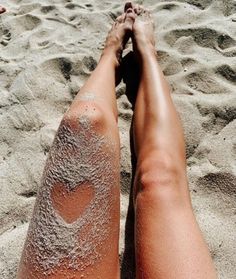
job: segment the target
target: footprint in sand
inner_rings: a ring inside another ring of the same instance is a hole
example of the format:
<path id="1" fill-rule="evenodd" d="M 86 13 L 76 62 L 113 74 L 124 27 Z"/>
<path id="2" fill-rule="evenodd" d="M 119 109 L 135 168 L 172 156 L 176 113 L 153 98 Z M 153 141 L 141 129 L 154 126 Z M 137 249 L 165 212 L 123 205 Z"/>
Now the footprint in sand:
<path id="1" fill-rule="evenodd" d="M 11 32 L 10 34 L 9 30 L 6 29 L 4 30 L 1 25 L 0 28 L 0 43 L 4 46 L 8 45 L 8 44 L 11 39 Z M 0 6 L 0 14 L 4 13 L 7 10 L 4 7 Z"/>
<path id="2" fill-rule="evenodd" d="M 2 31 L 2 35 L 0 39 L 0 43 L 1 45 L 6 46 L 8 45 L 11 39 L 11 34 L 9 30 L 7 29 L 3 30 Z"/>

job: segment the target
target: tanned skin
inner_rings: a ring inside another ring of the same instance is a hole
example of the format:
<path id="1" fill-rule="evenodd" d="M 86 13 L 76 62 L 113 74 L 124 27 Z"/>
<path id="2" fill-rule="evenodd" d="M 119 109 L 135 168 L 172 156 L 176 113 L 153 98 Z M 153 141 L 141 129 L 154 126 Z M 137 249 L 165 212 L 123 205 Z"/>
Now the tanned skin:
<path id="1" fill-rule="evenodd" d="M 185 145 L 182 126 L 171 97 L 170 89 L 157 61 L 154 36 L 154 27 L 151 14 L 141 6 L 127 3 L 123 14 L 117 18 L 111 30 L 108 35 L 103 53 L 97 67 L 84 85 L 66 113 L 59 128 L 63 125 L 69 125 L 68 127 L 75 127 L 75 132 L 80 130 L 78 118 L 85 117 L 89 119 L 96 134 L 113 140 L 113 157 L 118 168 L 113 171 L 117 174 L 115 181 L 110 182 L 119 185 L 119 158 L 120 154 L 117 121 L 117 107 L 115 93 L 116 74 L 119 67 L 122 51 L 127 41 L 131 36 L 133 43 L 133 49 L 141 71 L 137 98 L 135 103 L 133 133 L 135 152 L 137 159 L 137 167 L 135 176 L 133 197 L 135 214 L 136 279 L 216 279 L 216 274 L 210 254 L 195 218 L 191 204 L 186 173 Z M 51 275 L 45 275 L 39 266 L 32 266 L 31 262 L 26 260 L 25 254 L 35 256 L 33 252 L 25 245 L 18 273 L 18 279 L 28 278 L 32 279 L 39 278 L 61 279 L 68 278 L 87 278 L 91 279 L 100 278 L 112 279 L 120 277 L 118 248 L 119 234 L 119 186 L 113 187 L 112 197 L 113 209 L 109 214 L 108 226 L 112 232 L 109 238 L 105 239 L 100 250 L 101 258 L 85 270 L 70 271 L 57 266 Z M 65 200 L 61 202 L 61 214 L 66 218 L 77 217 L 72 203 L 80 199 L 77 192 L 70 202 L 66 196 L 64 191 Z M 54 193 L 53 204 L 57 203 L 59 193 Z M 89 94 L 93 93 L 94 98 L 90 99 Z M 109 247 L 109 254 L 104 247 Z M 85 233 L 91 233 L 88 228 Z M 106 176 L 106 172 L 101 175 Z"/>

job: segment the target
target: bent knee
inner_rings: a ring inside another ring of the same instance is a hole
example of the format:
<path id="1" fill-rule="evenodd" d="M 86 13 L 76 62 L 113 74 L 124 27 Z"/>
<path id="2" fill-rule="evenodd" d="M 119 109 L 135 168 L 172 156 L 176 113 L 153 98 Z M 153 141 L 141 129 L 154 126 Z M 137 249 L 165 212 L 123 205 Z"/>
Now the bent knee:
<path id="1" fill-rule="evenodd" d="M 156 154 L 156 156 L 153 155 L 149 156 L 139 164 L 137 171 L 136 178 L 136 188 L 135 197 L 137 198 L 141 197 L 146 199 L 151 202 L 158 202 L 164 204 L 168 204 L 178 202 L 181 200 L 188 199 L 188 189 L 185 169 L 179 167 L 178 162 L 173 162 L 172 158 L 167 154 Z"/>
<path id="2" fill-rule="evenodd" d="M 97 131 L 102 130 L 106 127 L 107 121 L 107 117 L 106 112 L 97 104 L 93 102 L 85 101 L 78 104 L 74 109 L 73 107 L 68 110 L 65 115 L 64 118 L 65 121 L 76 128 L 81 127 L 90 128 Z"/>

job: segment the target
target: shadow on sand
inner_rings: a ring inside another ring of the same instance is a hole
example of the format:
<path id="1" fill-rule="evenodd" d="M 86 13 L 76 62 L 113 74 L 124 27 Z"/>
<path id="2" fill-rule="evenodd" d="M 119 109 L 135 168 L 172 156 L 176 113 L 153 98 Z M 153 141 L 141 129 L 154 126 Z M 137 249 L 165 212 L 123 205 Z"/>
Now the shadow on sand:
<path id="1" fill-rule="evenodd" d="M 133 122 L 132 120 L 130 131 L 130 145 L 131 155 L 132 175 L 130 192 L 129 199 L 129 203 L 127 215 L 125 227 L 125 244 L 123 256 L 121 260 L 121 279 L 131 279 L 135 278 L 135 256 L 134 233 L 134 218 L 133 195 L 133 186 L 134 178 L 136 167 L 136 158 L 134 149 L 133 132 L 132 133 L 133 127 Z M 124 58 L 121 65 L 121 71 L 123 80 L 126 85 L 126 94 L 128 99 L 132 105 L 132 110 L 134 111 L 135 102 L 139 85 L 139 76 L 140 78 L 139 70 L 139 66 L 134 56 L 134 52 L 129 52 Z"/>

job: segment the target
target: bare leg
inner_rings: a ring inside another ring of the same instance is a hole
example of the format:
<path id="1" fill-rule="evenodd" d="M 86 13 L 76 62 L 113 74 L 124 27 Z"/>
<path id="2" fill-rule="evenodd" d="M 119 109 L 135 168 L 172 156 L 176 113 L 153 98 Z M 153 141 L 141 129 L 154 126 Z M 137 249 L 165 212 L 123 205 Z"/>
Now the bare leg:
<path id="1" fill-rule="evenodd" d="M 63 118 L 51 149 L 44 171 L 41 188 L 39 190 L 33 215 L 24 249 L 18 274 L 18 278 L 27 279 L 42 278 L 119 278 L 118 242 L 119 234 L 119 140 L 117 124 L 117 111 L 115 95 L 115 72 L 118 65 L 118 58 L 132 28 L 134 16 L 131 10 L 118 18 L 108 36 L 105 49 L 97 67 L 77 96 Z"/>
<path id="2" fill-rule="evenodd" d="M 190 199 L 186 174 L 185 146 L 183 133 L 179 118 L 171 98 L 169 87 L 157 62 L 154 44 L 153 25 L 150 14 L 141 7 L 136 5 L 135 11 L 138 15 L 133 26 L 134 50 L 141 64 L 141 79 L 136 102 L 134 116 L 134 137 L 137 160 L 137 166 L 134 189 L 135 221 L 136 263 L 136 270 L 137 278 L 160 279 L 190 279 L 204 279 L 217 278 L 210 255 L 194 216 Z"/>
<path id="3" fill-rule="evenodd" d="M 0 6 L 0 14 L 4 13 L 6 10 L 4 7 Z"/>

